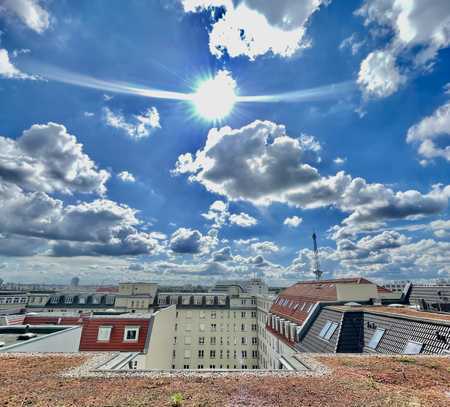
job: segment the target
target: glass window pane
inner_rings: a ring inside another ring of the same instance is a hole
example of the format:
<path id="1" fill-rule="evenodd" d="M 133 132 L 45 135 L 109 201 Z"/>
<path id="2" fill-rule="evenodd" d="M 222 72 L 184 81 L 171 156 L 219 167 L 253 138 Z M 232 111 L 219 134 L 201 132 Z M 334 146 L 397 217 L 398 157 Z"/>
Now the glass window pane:
<path id="1" fill-rule="evenodd" d="M 330 328 L 331 322 L 332 321 L 326 321 L 326 322 L 319 334 L 319 337 L 324 338 L 325 334 L 328 330 Z"/>
<path id="2" fill-rule="evenodd" d="M 420 354 L 421 351 L 423 347 L 423 343 L 421 343 L 413 341 L 408 341 L 404 349 L 403 354 Z"/>
<path id="3" fill-rule="evenodd" d="M 324 337 L 325 340 L 329 340 L 331 338 L 338 326 L 338 324 L 336 323 L 332 323 L 330 327 L 326 333 Z"/>
<path id="4" fill-rule="evenodd" d="M 378 328 L 373 335 L 368 345 L 366 345 L 370 348 L 375 350 L 377 347 L 379 343 L 385 332 L 385 330 L 383 329 Z"/>

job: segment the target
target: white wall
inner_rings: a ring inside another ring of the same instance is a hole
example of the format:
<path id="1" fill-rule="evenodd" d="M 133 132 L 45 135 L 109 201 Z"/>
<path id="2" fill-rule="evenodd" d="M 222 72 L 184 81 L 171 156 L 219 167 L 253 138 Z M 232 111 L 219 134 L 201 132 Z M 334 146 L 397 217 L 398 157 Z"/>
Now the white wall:
<path id="1" fill-rule="evenodd" d="M 82 331 L 81 326 L 77 326 L 71 328 L 45 335 L 23 342 L 6 347 L 1 349 L 2 352 L 34 352 L 51 353 L 55 352 L 76 353 L 79 351 L 79 345 Z"/>
<path id="2" fill-rule="evenodd" d="M 175 333 L 175 326 L 176 306 L 174 305 L 167 308 L 162 309 L 155 313 L 152 317 L 149 328 L 150 332 L 149 343 L 148 341 L 145 357 L 145 369 L 170 369 L 172 360 L 173 340 Z"/>

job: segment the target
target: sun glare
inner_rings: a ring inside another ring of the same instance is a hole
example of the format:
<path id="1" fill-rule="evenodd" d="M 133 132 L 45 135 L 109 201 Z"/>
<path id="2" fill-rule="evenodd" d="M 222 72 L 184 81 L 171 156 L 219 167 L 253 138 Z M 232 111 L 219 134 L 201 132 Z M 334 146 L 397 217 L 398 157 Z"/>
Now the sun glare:
<path id="1" fill-rule="evenodd" d="M 236 87 L 236 83 L 229 72 L 225 70 L 221 70 L 213 77 L 201 82 L 193 96 L 192 101 L 198 115 L 207 120 L 214 121 L 223 119 L 231 112 L 236 101 L 236 95 L 235 91 Z"/>

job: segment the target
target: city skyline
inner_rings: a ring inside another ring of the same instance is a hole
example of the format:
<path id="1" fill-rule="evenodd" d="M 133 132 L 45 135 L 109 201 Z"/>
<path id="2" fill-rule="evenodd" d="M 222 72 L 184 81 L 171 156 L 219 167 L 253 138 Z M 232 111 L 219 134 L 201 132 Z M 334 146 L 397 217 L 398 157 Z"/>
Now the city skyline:
<path id="1" fill-rule="evenodd" d="M 260 277 L 275 287 L 313 278 L 313 232 L 317 233 L 321 268 L 325 278 L 356 276 L 389 280 L 446 279 L 450 278 L 450 222 L 448 204 L 450 193 L 450 77 L 450 4 L 445 0 L 426 2 L 306 0 L 254 1 L 212 0 L 128 1 L 80 1 L 0 0 L 0 278 L 6 282 L 67 283 L 76 275 L 82 284 L 107 284 L 142 280 L 168 284 L 212 284 L 216 280 Z"/>

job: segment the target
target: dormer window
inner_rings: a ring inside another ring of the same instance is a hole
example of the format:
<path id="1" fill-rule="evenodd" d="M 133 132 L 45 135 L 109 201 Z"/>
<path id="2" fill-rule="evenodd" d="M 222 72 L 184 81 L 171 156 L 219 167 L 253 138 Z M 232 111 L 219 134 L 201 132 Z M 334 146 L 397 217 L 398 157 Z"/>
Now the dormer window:
<path id="1" fill-rule="evenodd" d="M 109 342 L 110 340 L 111 333 L 112 329 L 112 326 L 100 326 L 98 331 L 97 340 L 97 341 L 102 342 Z"/>
<path id="2" fill-rule="evenodd" d="M 52 304 L 56 304 L 59 303 L 59 296 L 52 296 L 50 300 L 51 305 Z"/>
<path id="3" fill-rule="evenodd" d="M 126 326 L 124 332 L 123 342 L 137 342 L 139 337 L 139 329 L 141 329 L 137 326 Z"/>

